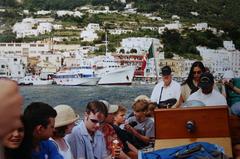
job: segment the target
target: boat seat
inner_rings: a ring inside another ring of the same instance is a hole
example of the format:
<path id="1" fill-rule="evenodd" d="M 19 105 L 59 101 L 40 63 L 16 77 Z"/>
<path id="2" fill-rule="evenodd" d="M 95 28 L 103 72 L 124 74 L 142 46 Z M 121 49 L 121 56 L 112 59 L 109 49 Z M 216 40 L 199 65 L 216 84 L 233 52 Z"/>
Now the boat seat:
<path id="1" fill-rule="evenodd" d="M 217 144 L 223 147 L 226 154 L 230 157 L 232 157 L 232 153 L 231 140 L 229 126 L 229 115 L 227 106 L 214 106 L 208 107 L 203 107 L 180 108 L 162 109 L 157 109 L 154 111 L 155 125 L 155 149 L 159 149 L 173 147 L 188 144 L 195 142 L 208 142 L 213 144 Z"/>

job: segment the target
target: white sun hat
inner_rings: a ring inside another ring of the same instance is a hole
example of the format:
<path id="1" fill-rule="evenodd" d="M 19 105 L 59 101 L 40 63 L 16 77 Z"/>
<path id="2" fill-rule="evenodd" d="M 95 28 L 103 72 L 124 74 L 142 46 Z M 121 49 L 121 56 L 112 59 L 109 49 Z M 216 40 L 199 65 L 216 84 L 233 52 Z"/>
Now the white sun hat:
<path id="1" fill-rule="evenodd" d="M 74 111 L 71 106 L 62 104 L 61 105 L 57 105 L 57 106 L 53 108 L 57 111 L 57 115 L 55 119 L 55 128 L 58 127 L 64 126 L 72 123 L 79 119 L 79 115 L 77 115 Z"/>

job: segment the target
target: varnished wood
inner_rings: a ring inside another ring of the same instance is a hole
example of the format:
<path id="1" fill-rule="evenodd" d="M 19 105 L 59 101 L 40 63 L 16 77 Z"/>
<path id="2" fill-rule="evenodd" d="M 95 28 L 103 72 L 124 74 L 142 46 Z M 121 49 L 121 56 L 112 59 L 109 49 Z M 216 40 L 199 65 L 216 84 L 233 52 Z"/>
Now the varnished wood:
<path id="1" fill-rule="evenodd" d="M 205 107 L 183 108 L 162 109 L 158 109 L 154 112 L 155 124 L 155 133 L 156 139 L 167 139 L 188 138 L 200 138 L 223 137 L 230 137 L 229 127 L 229 123 L 228 108 L 223 106 L 219 107 Z M 192 133 L 189 133 L 186 128 L 186 121 L 193 121 L 196 125 L 196 131 Z"/>
<path id="2" fill-rule="evenodd" d="M 232 116 L 234 115 L 230 116 L 229 120 L 230 132 L 233 144 L 235 143 L 239 143 L 240 141 L 240 118 L 237 116 Z"/>
<path id="3" fill-rule="evenodd" d="M 159 139 L 155 140 L 155 148 L 156 150 L 159 149 L 169 148 L 184 145 L 189 144 L 195 142 L 206 142 L 214 144 L 216 144 L 223 147 L 225 152 L 228 156 L 228 157 L 232 157 L 232 152 L 231 141 L 230 137 L 224 137 L 222 138 L 192 138 L 174 139 Z"/>

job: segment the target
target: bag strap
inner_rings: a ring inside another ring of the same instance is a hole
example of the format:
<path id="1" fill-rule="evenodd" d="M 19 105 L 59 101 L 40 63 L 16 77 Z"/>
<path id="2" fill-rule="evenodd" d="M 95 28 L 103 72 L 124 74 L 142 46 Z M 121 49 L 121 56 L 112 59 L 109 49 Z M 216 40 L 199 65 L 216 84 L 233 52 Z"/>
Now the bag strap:
<path id="1" fill-rule="evenodd" d="M 162 95 L 163 90 L 163 86 L 162 85 L 160 93 L 159 102 L 157 103 L 160 103 Z"/>

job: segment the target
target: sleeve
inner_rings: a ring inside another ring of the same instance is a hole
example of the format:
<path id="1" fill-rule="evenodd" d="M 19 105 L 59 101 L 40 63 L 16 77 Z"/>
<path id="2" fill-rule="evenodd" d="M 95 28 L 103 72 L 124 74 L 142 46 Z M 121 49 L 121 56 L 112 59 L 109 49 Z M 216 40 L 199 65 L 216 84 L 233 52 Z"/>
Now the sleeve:
<path id="1" fill-rule="evenodd" d="M 149 122 L 147 126 L 146 132 L 145 135 L 149 137 L 155 137 L 154 131 L 155 131 L 154 127 L 154 123 L 153 122 Z"/>
<path id="2" fill-rule="evenodd" d="M 53 142 L 54 141 L 49 140 L 49 145 L 48 143 L 49 147 L 49 159 L 64 159 L 62 155 L 58 152 L 58 148 L 56 146 Z"/>
<path id="3" fill-rule="evenodd" d="M 86 146 L 84 142 L 84 139 L 76 134 L 77 133 L 73 133 L 69 135 L 66 138 L 67 142 L 69 143 L 72 154 L 74 159 L 80 159 L 78 158 L 84 159 L 86 154 L 85 155 L 86 149 L 85 151 Z"/>
<path id="4" fill-rule="evenodd" d="M 176 99 L 179 100 L 181 93 L 181 87 L 179 83 L 175 83 L 177 84 L 176 97 Z"/>
<path id="5" fill-rule="evenodd" d="M 159 99 L 158 94 L 158 85 L 156 85 L 153 90 L 151 96 L 151 98 L 150 98 L 152 102 L 157 102 L 158 104 L 158 97 Z"/>
<path id="6" fill-rule="evenodd" d="M 102 158 L 105 159 L 109 159 L 107 158 L 111 159 L 111 155 L 108 155 L 107 152 L 106 143 L 104 137 L 102 137 L 102 145 L 103 143 L 102 148 Z"/>

